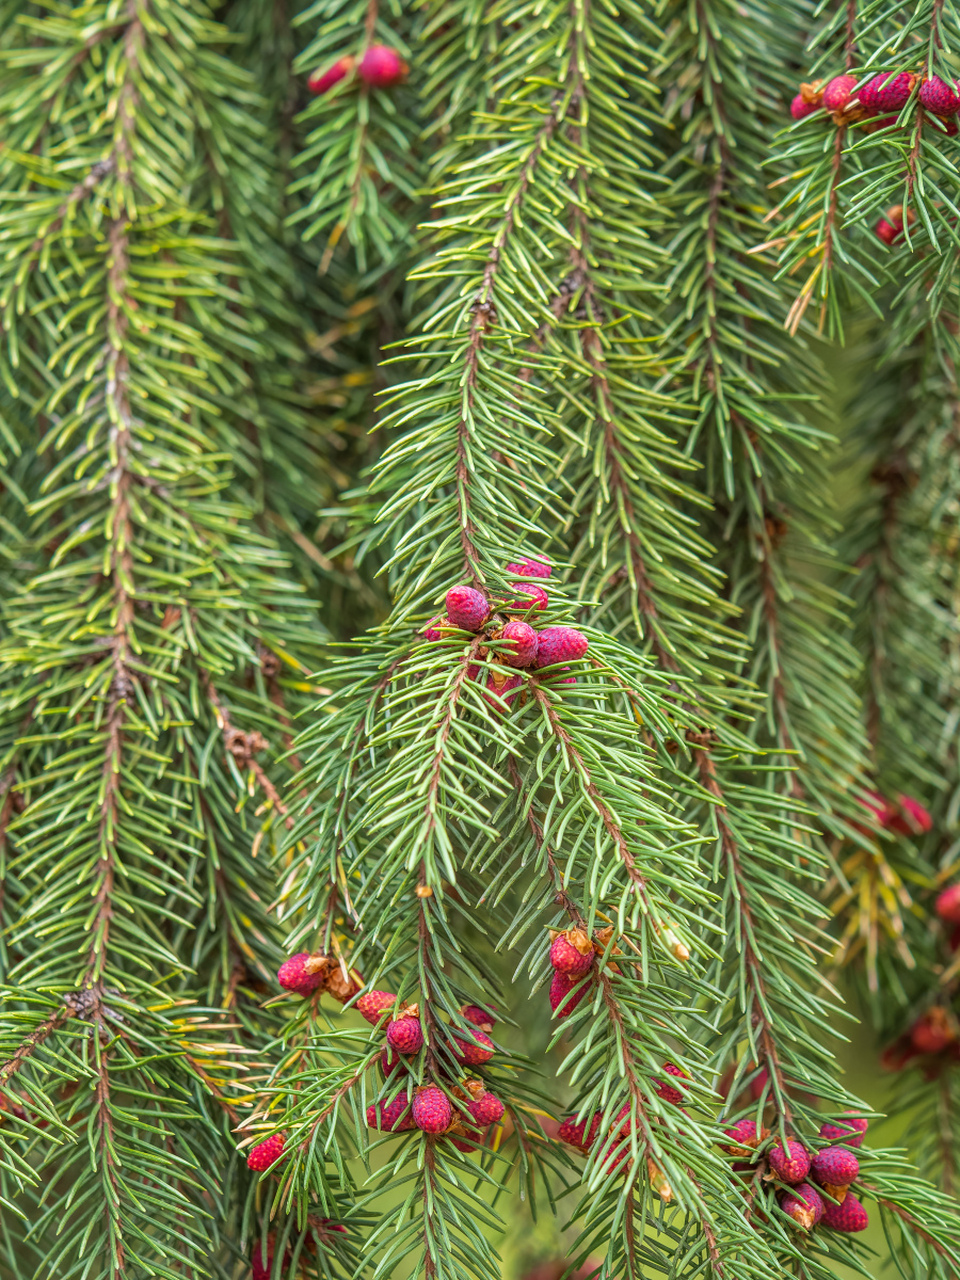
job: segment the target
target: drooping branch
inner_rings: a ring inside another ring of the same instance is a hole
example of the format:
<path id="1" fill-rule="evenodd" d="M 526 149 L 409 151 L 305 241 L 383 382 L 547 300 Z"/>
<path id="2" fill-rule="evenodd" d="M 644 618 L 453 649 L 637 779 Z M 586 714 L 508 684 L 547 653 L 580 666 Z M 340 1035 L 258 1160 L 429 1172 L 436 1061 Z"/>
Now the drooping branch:
<path id="1" fill-rule="evenodd" d="M 747 997 L 744 1010 L 752 1019 L 750 1035 L 756 1046 L 760 1064 L 767 1069 L 772 1083 L 776 1109 L 787 1125 L 794 1123 L 788 1083 L 785 1078 L 777 1045 L 776 1030 L 771 1018 L 764 974 L 764 963 L 757 946 L 755 922 L 751 902 L 754 889 L 745 873 L 738 842 L 727 819 L 727 808 L 708 745 L 699 745 L 694 748 L 693 757 L 701 785 L 715 802 L 713 811 L 725 864 L 727 887 L 738 904 L 739 927 L 736 932 L 742 949 Z"/>
<path id="2" fill-rule="evenodd" d="M 560 104 L 556 103 L 547 115 L 519 170 L 513 189 L 506 202 L 499 226 L 493 235 L 480 285 L 472 306 L 472 314 L 462 355 L 462 406 L 456 430 L 456 459 L 455 480 L 458 496 L 457 514 L 460 543 L 463 555 L 463 573 L 472 585 L 479 586 L 483 580 L 470 501 L 471 469 L 468 451 L 471 434 L 471 423 L 475 407 L 476 385 L 487 332 L 496 324 L 496 290 L 498 273 L 504 248 L 521 220 L 524 202 L 529 192 L 542 157 L 561 119 Z"/>
<path id="3" fill-rule="evenodd" d="M 654 1121 L 648 1112 L 647 1096 L 643 1091 L 635 1057 L 631 1049 L 631 1035 L 624 1022 L 614 986 L 609 974 L 601 971 L 597 978 L 601 986 L 602 1008 L 615 1037 L 631 1101 L 631 1114 L 636 1115 L 640 1123 L 643 1152 L 649 1151 L 655 1144 Z M 563 909 L 574 928 L 585 930 L 587 922 L 580 907 L 565 888 L 556 857 L 544 836 L 543 827 L 536 814 L 532 795 L 528 794 L 515 762 L 510 761 L 508 771 L 537 851 L 543 858 L 556 903 Z M 702 1191 L 692 1170 L 686 1169 L 687 1174 L 698 1196 L 694 1208 L 703 1231 L 712 1273 L 720 1280 L 725 1280 L 728 1274 L 720 1252 L 715 1224 L 701 1199 Z M 627 1245 L 632 1262 L 635 1245 L 632 1227 L 632 1197 L 628 1200 Z M 634 1269 L 630 1274 L 640 1274 Z"/>
<path id="4" fill-rule="evenodd" d="M 130 492 L 135 468 L 131 457 L 134 417 L 128 390 L 129 362 L 126 343 L 131 311 L 136 305 L 130 294 L 128 276 L 130 246 L 126 216 L 123 212 L 108 225 L 106 339 L 102 355 L 109 429 L 109 451 L 113 467 L 111 478 L 111 510 L 107 523 L 110 540 L 108 560 L 112 588 L 113 632 L 111 651 L 113 670 L 104 729 L 105 753 L 100 801 L 100 872 L 83 985 L 100 984 L 108 949 L 116 864 L 116 845 L 120 821 L 120 775 L 127 701 L 137 688 L 138 677 L 129 664 L 135 597 L 134 532 L 130 507 Z M 124 37 L 126 77 L 118 95 L 117 118 L 113 159 L 121 184 L 131 185 L 138 94 L 135 86 L 136 66 L 145 34 L 136 1 L 131 0 L 126 9 L 130 21 Z"/>

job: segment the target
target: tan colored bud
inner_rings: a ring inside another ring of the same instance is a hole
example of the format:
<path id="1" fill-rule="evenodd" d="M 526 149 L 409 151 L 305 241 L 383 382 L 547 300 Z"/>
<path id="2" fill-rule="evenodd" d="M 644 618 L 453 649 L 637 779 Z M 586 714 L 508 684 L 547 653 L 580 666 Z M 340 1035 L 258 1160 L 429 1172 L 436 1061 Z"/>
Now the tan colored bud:
<path id="1" fill-rule="evenodd" d="M 665 924 L 658 930 L 665 945 L 670 952 L 679 962 L 684 963 L 690 959 L 690 952 L 688 948 L 670 924 Z"/>
<path id="2" fill-rule="evenodd" d="M 608 945 L 614 936 L 616 930 L 611 926 L 607 926 L 595 932 L 593 945 L 595 950 L 598 955 L 603 955 L 606 951 Z M 611 955 L 615 956 L 624 954 L 619 946 L 614 945 L 611 950 Z M 617 972 L 616 966 L 610 966 Z"/>
<path id="3" fill-rule="evenodd" d="M 664 1174 L 649 1156 L 647 1162 L 648 1173 L 651 1187 L 660 1197 L 664 1203 L 670 1203 L 674 1198 L 674 1193 Z"/>
<path id="4" fill-rule="evenodd" d="M 332 969 L 325 982 L 325 988 L 331 996 L 342 1003 L 346 1003 L 361 991 L 363 986 L 362 976 L 356 971 L 352 970 L 345 974 L 343 969 L 338 965 Z"/>
<path id="5" fill-rule="evenodd" d="M 798 1206 L 793 1209 L 790 1215 L 797 1224 L 806 1230 L 810 1230 L 815 1225 L 816 1215 L 815 1209 L 811 1206 Z"/>
<path id="6" fill-rule="evenodd" d="M 822 79 L 811 82 L 801 83 L 799 87 L 799 93 L 804 102 L 813 105 L 818 106 L 822 105 L 824 82 Z"/>
<path id="7" fill-rule="evenodd" d="M 841 1205 L 852 1188 L 846 1185 L 822 1184 L 822 1189 Z"/>
<path id="8" fill-rule="evenodd" d="M 566 931 L 563 936 L 582 955 L 586 955 L 594 950 L 594 945 L 589 935 L 583 930 L 579 928 L 573 928 Z"/>

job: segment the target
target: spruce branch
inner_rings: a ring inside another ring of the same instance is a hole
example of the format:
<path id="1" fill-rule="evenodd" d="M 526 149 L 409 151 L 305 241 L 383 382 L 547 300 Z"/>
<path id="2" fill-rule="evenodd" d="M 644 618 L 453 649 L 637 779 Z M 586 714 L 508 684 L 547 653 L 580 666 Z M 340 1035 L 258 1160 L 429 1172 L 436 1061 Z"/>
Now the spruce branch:
<path id="1" fill-rule="evenodd" d="M 859 1237 L 792 1219 L 777 1144 L 828 1145 L 833 1121 L 868 1109 L 842 1087 L 830 1040 L 844 1015 L 828 971 L 838 956 L 869 997 L 905 1106 L 930 1123 L 920 1163 L 953 1178 L 955 1051 L 914 1052 L 919 1020 L 953 1034 L 960 965 L 935 896 L 956 877 L 957 497 L 954 284 L 957 211 L 947 134 L 913 94 L 895 130 L 806 121 L 775 141 L 795 74 L 898 65 L 949 76 L 954 9 L 935 0 L 900 18 L 876 7 L 695 0 L 567 0 L 555 7 L 427 0 L 407 12 L 393 0 L 232 0 L 216 12 L 181 0 L 101 0 L 53 9 L 0 2 L 0 185 L 0 883 L 5 1000 L 0 1022 L 0 1265 L 6 1277 L 354 1276 L 403 1268 L 444 1280 L 498 1272 L 503 1205 L 512 1196 L 566 1218 L 563 1253 L 604 1277 L 831 1280 L 838 1264 L 869 1268 Z M 951 1204 L 869 1134 L 856 1183 L 905 1274 L 956 1280 L 960 1245 Z M 887 307 L 891 323 L 868 334 L 873 385 L 850 414 L 859 502 L 833 510 L 832 389 L 807 299 L 831 331 Z M 383 41 L 412 64 L 402 85 L 371 87 L 355 62 Z M 908 207 L 889 257 L 867 232 L 880 198 Z M 304 76 L 344 58 L 345 76 L 309 100 Z"/>
<path id="2" fill-rule="evenodd" d="M 777 247 L 782 277 L 807 272 L 787 320 L 795 332 L 811 300 L 819 301 L 819 328 L 842 338 L 845 313 L 856 300 L 879 316 L 877 292 L 898 277 L 895 265 L 877 257 L 878 240 L 870 221 L 879 212 L 901 205 L 903 237 L 913 258 L 905 273 L 907 279 L 926 278 L 933 314 L 941 312 L 948 280 L 953 276 L 957 237 L 954 199 L 942 182 L 944 145 L 948 140 L 944 124 L 923 108 L 914 85 L 908 101 L 886 115 L 860 103 L 858 93 L 876 75 L 894 69 L 914 75 L 918 84 L 929 76 L 942 76 L 952 83 L 944 52 L 956 35 L 957 16 L 952 9 L 933 0 L 914 11 L 909 22 L 886 25 L 855 5 L 828 15 L 808 43 L 815 56 L 814 70 L 827 80 L 844 70 L 858 81 L 856 101 L 830 118 L 823 112 L 802 120 L 785 137 L 776 160 L 786 165 L 782 198 L 772 215 L 779 235 L 763 248 Z"/>
<path id="3" fill-rule="evenodd" d="M 730 581 L 729 599 L 739 612 L 751 656 L 739 669 L 744 678 L 764 691 L 767 704 L 747 732 L 761 747 L 787 752 L 793 771 L 780 775 L 790 795 L 812 804 L 829 833 L 847 830 L 858 814 L 857 791 L 864 787 L 866 752 L 853 685 L 858 660 L 835 626 L 847 606 L 842 594 L 823 586 L 824 569 L 830 567 L 833 524 L 823 499 L 827 442 L 815 422 L 796 417 L 796 402 L 815 397 L 825 379 L 813 356 L 778 330 L 787 306 L 779 286 L 753 251 L 759 223 L 746 156 L 762 157 L 783 90 L 783 74 L 772 48 L 786 61 L 800 48 L 801 15 L 788 13 L 775 34 L 766 29 L 767 15 L 755 16 L 764 37 L 743 30 L 743 55 L 730 41 L 743 20 L 720 7 L 711 23 L 698 5 L 705 43 L 668 43 L 658 78 L 668 85 L 674 76 L 684 87 L 671 94 L 671 116 L 688 109 L 695 124 L 686 141 L 673 149 L 674 196 L 681 199 L 705 162 L 713 178 L 706 194 L 696 197 L 702 212 L 701 236 L 686 222 L 672 242 L 680 261 L 668 277 L 673 285 L 685 280 L 684 304 L 667 310 L 683 376 L 682 393 L 698 411 L 686 448 L 706 453 L 704 488 L 718 508 L 708 525 Z M 692 64 L 697 74 L 680 76 Z"/>
<path id="4" fill-rule="evenodd" d="M 26 533 L 14 591 L 7 601 L 2 657 L 6 762 L 26 803 L 7 823 L 15 918 L 3 1038 L 27 1116 L 4 1149 L 20 1153 L 28 1140 L 39 1199 L 20 1235 L 40 1274 L 80 1275 L 94 1265 L 107 1274 L 198 1275 L 218 1246 L 218 1221 L 226 1213 L 215 1172 L 233 1148 L 215 1112 L 235 1109 L 195 1041 L 183 1033 L 202 988 L 220 986 L 212 952 L 231 956 L 221 980 L 246 1048 L 261 1042 L 271 1018 L 257 1014 L 236 957 L 264 967 L 237 917 L 243 915 L 267 956 L 277 948 L 276 930 L 239 872 L 253 837 L 243 815 L 244 778 L 210 760 L 220 721 L 245 723 L 244 750 L 281 734 L 279 711 L 256 668 L 259 648 L 309 652 L 317 637 L 273 547 L 251 530 L 251 511 L 235 501 L 214 424 L 230 384 L 231 344 L 218 320 L 229 312 L 235 249 L 208 235 L 212 209 L 186 202 L 202 147 L 195 129 L 178 131 L 186 102 L 202 117 L 224 32 L 190 5 L 134 1 L 87 6 L 82 14 L 29 18 L 4 55 L 12 69 L 3 97 L 12 132 L 2 163 L 6 198 L 0 224 L 8 265 L 0 284 L 5 329 L 4 376 L 31 408 L 22 418 L 23 482 L 15 491 Z M 68 107 L 69 124 L 44 96 L 40 136 L 17 105 L 39 66 Z M 21 1020 L 38 987 L 60 993 L 46 1035 Z M 273 776 L 243 756 L 270 797 L 280 800 Z M 222 1050 L 231 1044 L 231 1030 L 217 1019 L 209 1025 Z M 229 884 L 230 910 L 209 914 Z M 207 871 L 217 896 L 202 892 Z M 62 193 L 49 200 L 46 176 Z M 91 1188 L 110 1206 L 104 1217 Z"/>
<path id="5" fill-rule="evenodd" d="M 631 1142 L 630 1153 L 637 1167 L 637 1158 L 652 1150 L 663 1161 L 660 1136 L 662 1117 L 649 1114 L 649 1067 L 639 1069 L 630 1051 L 631 1031 L 626 1025 L 616 986 L 606 971 L 600 973 L 601 1008 L 609 1022 L 626 1086 L 632 1134 L 642 1134 L 642 1145 Z M 682 1181 L 679 1187 L 669 1175 L 664 1179 L 670 1189 L 670 1200 L 677 1190 L 685 1191 L 684 1208 L 694 1216 L 703 1234 L 710 1273 L 721 1279 L 728 1275 L 727 1262 L 740 1268 L 756 1264 L 757 1272 L 775 1263 L 773 1256 L 755 1252 L 749 1262 L 740 1247 L 742 1234 L 735 1215 L 721 1215 L 719 1224 L 714 1217 L 715 1209 L 690 1167 L 682 1166 Z M 579 905 L 566 891 L 556 856 L 544 839 L 543 826 L 537 816 L 532 793 L 528 798 L 523 779 L 512 761 L 510 774 L 537 853 L 543 858 L 553 896 L 575 929 L 588 930 L 588 922 Z M 619 1202 L 612 1227 L 621 1226 L 626 1274 L 638 1274 L 635 1200 L 631 1192 L 622 1211 Z M 621 940 L 642 956 L 644 950 L 631 939 L 624 936 Z M 597 1163 L 607 1177 L 603 1159 L 611 1152 L 603 1147 Z M 613 1113 L 620 1119 L 625 1108 Z M 589 1217 L 597 1218 L 595 1206 Z"/>
<path id="6" fill-rule="evenodd" d="M 417 99 L 409 92 L 400 92 L 406 110 L 399 111 L 392 96 L 367 87 L 358 70 L 350 69 L 345 80 L 329 89 L 308 108 L 303 122 L 312 126 L 297 157 L 296 167 L 313 169 L 292 183 L 291 193 L 308 195 L 301 209 L 291 215 L 293 225 L 305 224 L 302 232 L 307 241 L 324 234 L 326 241 L 319 267 L 321 275 L 327 271 L 341 242 L 351 244 L 360 274 L 375 279 L 397 263 L 411 247 L 413 226 L 419 213 L 417 148 L 418 118 Z M 379 38 L 404 54 L 409 52 L 404 36 L 394 27 L 388 27 L 377 0 L 346 0 L 341 5 L 307 4 L 295 19 L 301 27 L 323 13 L 325 22 L 297 59 L 297 69 L 322 70 L 344 56 L 354 57 L 358 69 L 365 53 Z"/>

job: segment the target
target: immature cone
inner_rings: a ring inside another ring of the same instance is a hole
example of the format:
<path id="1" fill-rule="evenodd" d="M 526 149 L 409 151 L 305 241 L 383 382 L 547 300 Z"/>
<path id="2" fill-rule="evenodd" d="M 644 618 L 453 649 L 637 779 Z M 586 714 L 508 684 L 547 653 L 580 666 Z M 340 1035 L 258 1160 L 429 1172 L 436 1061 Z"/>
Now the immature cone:
<path id="1" fill-rule="evenodd" d="M 956 1022 L 945 1008 L 938 1005 L 928 1010 L 915 1021 L 909 1032 L 911 1044 L 920 1053 L 927 1054 L 940 1053 L 958 1039 L 958 1030 Z"/>
<path id="2" fill-rule="evenodd" d="M 355 65 L 355 59 L 351 56 L 347 55 L 342 57 L 325 69 L 317 69 L 308 77 L 307 86 L 311 94 L 318 96 L 323 94 L 348 75 L 353 69 Z"/>
<path id="3" fill-rule="evenodd" d="M 550 578 L 553 567 L 544 561 L 530 560 L 529 561 L 510 563 L 505 566 L 505 571 L 509 574 L 515 574 L 520 577 L 534 577 L 542 579 Z"/>
<path id="4" fill-rule="evenodd" d="M 396 995 L 385 991 L 373 990 L 362 995 L 356 1002 L 356 1009 L 370 1024 L 376 1026 L 381 1020 L 387 1011 L 395 1007 L 397 1000 Z"/>
<path id="5" fill-rule="evenodd" d="M 384 1078 L 389 1077 L 399 1066 L 402 1060 L 402 1056 L 397 1054 L 389 1047 L 381 1051 L 379 1062 L 380 1068 Z"/>
<path id="6" fill-rule="evenodd" d="M 570 1115 L 558 1129 L 557 1137 L 583 1152 L 585 1156 L 589 1155 L 590 1149 L 596 1141 L 596 1136 L 600 1131 L 600 1125 L 603 1119 L 603 1111 L 594 1111 L 594 1115 L 586 1116 L 584 1120 L 576 1121 Z"/>
<path id="7" fill-rule="evenodd" d="M 747 1156 L 760 1145 L 768 1135 L 768 1130 L 757 1125 L 756 1121 L 750 1118 L 743 1118 L 733 1126 L 724 1130 L 724 1134 L 731 1141 L 722 1148 L 733 1156 Z"/>
<path id="8" fill-rule="evenodd" d="M 359 74 L 367 85 L 378 88 L 388 88 L 400 83 L 406 78 L 409 68 L 406 63 L 394 49 L 381 44 L 372 46 L 366 50 L 360 62 Z"/>
<path id="9" fill-rule="evenodd" d="M 810 1230 L 820 1222 L 824 1215 L 825 1210 L 824 1201 L 814 1187 L 807 1183 L 803 1183 L 793 1188 L 784 1196 L 780 1203 L 781 1209 L 799 1226 L 806 1230 Z"/>
<path id="10" fill-rule="evenodd" d="M 844 1198 L 841 1204 L 826 1203 L 823 1210 L 822 1225 L 836 1231 L 846 1233 L 855 1233 L 865 1230 L 869 1223 L 867 1212 L 857 1197 L 851 1193 Z"/>
<path id="11" fill-rule="evenodd" d="M 685 1099 L 684 1094 L 674 1086 L 655 1077 L 653 1082 L 655 1091 L 660 1098 L 677 1106 L 682 1105 Z M 687 1073 L 669 1061 L 662 1064 L 664 1071 L 675 1078 L 680 1079 L 689 1079 Z"/>
<path id="12" fill-rule="evenodd" d="M 941 891 L 935 902 L 935 913 L 945 922 L 952 925 L 960 925 L 960 881 Z"/>
<path id="13" fill-rule="evenodd" d="M 811 1158 L 805 1147 L 798 1140 L 790 1138 L 785 1146 L 779 1141 L 774 1145 L 769 1154 L 770 1168 L 780 1181 L 790 1184 L 798 1184 L 804 1181 L 811 1169 Z"/>
<path id="14" fill-rule="evenodd" d="M 461 1006 L 460 1012 L 464 1019 L 468 1022 L 487 1032 L 492 1032 L 495 1022 L 495 1017 L 488 1011 L 476 1005 Z"/>
<path id="15" fill-rule="evenodd" d="M 861 106 L 870 114 L 900 111 L 909 98 L 917 77 L 907 72 L 894 73 L 885 72 L 875 76 L 860 89 L 858 97 Z"/>
<path id="16" fill-rule="evenodd" d="M 555 938 L 551 945 L 549 956 L 551 964 L 555 971 L 571 977 L 580 977 L 592 967 L 596 954 L 590 937 L 582 929 L 571 929 Z"/>
<path id="17" fill-rule="evenodd" d="M 423 1034 L 419 1018 L 407 1016 L 392 1020 L 388 1025 L 386 1032 L 386 1039 L 391 1048 L 401 1055 L 411 1055 L 417 1053 L 424 1043 Z"/>
<path id="18" fill-rule="evenodd" d="M 828 82 L 823 91 L 822 105 L 827 111 L 834 112 L 843 111 L 852 96 L 857 85 L 857 79 L 849 75 L 843 74 L 835 77 Z"/>
<path id="19" fill-rule="evenodd" d="M 897 803 L 889 822 L 889 828 L 900 835 L 915 835 L 929 832 L 933 825 L 932 815 L 920 802 L 902 793 L 897 796 Z M 902 206 L 895 206 L 887 212 L 887 218 L 896 224 L 896 216 L 890 217 L 894 210 L 898 211 L 901 229 L 903 224 L 903 215 Z M 911 226 L 915 217 L 911 210 L 907 221 Z"/>
<path id="20" fill-rule="evenodd" d="M 941 117 L 946 117 L 954 115 L 960 110 L 960 95 L 956 92 L 957 84 L 951 85 L 937 77 L 932 77 L 924 81 L 919 91 L 919 101 L 926 110 Z"/>
<path id="21" fill-rule="evenodd" d="M 445 600 L 447 616 L 453 625 L 467 631 L 478 632 L 485 623 L 490 611 L 489 603 L 481 592 L 466 586 L 455 586 L 447 592 Z"/>
<path id="22" fill-rule="evenodd" d="M 917 79 L 914 74 L 907 72 L 901 72 L 888 80 L 878 88 L 876 95 L 877 104 L 880 112 L 899 112 L 907 103 Z"/>
<path id="23" fill-rule="evenodd" d="M 516 700 L 522 692 L 523 680 L 521 676 L 508 674 L 506 669 L 493 664 L 489 671 L 484 697 L 487 703 L 499 714 L 503 715 L 511 710 Z"/>
<path id="24" fill-rule="evenodd" d="M 474 1128 L 461 1123 L 462 1137 L 458 1137 L 451 1134 L 451 1140 L 458 1151 L 471 1155 L 482 1141 L 482 1133 Z"/>
<path id="25" fill-rule="evenodd" d="M 588 638 L 574 628 L 565 626 L 546 627 L 538 633 L 538 645 L 536 661 L 537 668 L 542 668 L 563 662 L 575 661 L 583 657 L 589 646 Z"/>
<path id="26" fill-rule="evenodd" d="M 456 1038 L 458 1049 L 456 1055 L 459 1061 L 466 1065 L 480 1065 L 490 1060 L 494 1054 L 495 1048 L 493 1041 L 487 1034 L 477 1028 L 470 1039 Z"/>
<path id="27" fill-rule="evenodd" d="M 803 98 L 802 94 L 797 94 L 792 100 L 790 106 L 790 114 L 794 120 L 800 120 L 818 111 L 818 105 L 807 101 Z"/>
<path id="28" fill-rule="evenodd" d="M 448 617 L 444 615 L 439 615 L 433 619 L 423 633 L 425 639 L 429 641 L 434 642 L 444 639 L 449 635 L 449 630 L 453 625 Z"/>
<path id="29" fill-rule="evenodd" d="M 879 76 L 875 76 L 866 81 L 859 89 L 857 95 L 860 106 L 868 114 L 878 114 L 877 94 L 880 86 L 885 80 L 888 72 Z"/>
<path id="30" fill-rule="evenodd" d="M 816 1153 L 811 1163 L 812 1176 L 822 1185 L 834 1187 L 848 1186 L 855 1181 L 859 1173 L 859 1163 L 856 1156 L 849 1150 L 843 1147 L 827 1147 Z"/>
<path id="31" fill-rule="evenodd" d="M 333 1234 L 349 1234 L 347 1228 L 343 1225 L 331 1219 L 309 1215 L 308 1222 L 311 1228 L 315 1232 L 319 1232 L 322 1237 L 326 1238 Z"/>
<path id="32" fill-rule="evenodd" d="M 887 828 L 892 811 L 890 804 L 884 796 L 875 791 L 866 791 L 859 802 L 875 817 L 878 827 Z M 891 214 L 892 210 L 888 210 L 885 217 Z"/>
<path id="33" fill-rule="evenodd" d="M 572 1117 L 568 1117 L 561 1124 L 558 1131 L 558 1137 L 563 1141 L 582 1150 L 587 1150 L 586 1135 L 587 1126 L 590 1121 L 587 1117 L 577 1122 Z"/>
<path id="34" fill-rule="evenodd" d="M 590 984 L 583 982 L 578 991 L 573 989 L 583 980 L 569 977 L 565 974 L 555 971 L 549 990 L 549 997 L 551 1008 L 556 1013 L 558 1018 L 563 1019 L 570 1016 L 587 994 Z"/>
<path id="35" fill-rule="evenodd" d="M 749 1087 L 750 1095 L 753 1101 L 759 1101 L 763 1096 L 769 1085 L 770 1081 L 769 1071 L 767 1067 L 762 1067 L 751 1080 Z"/>
<path id="36" fill-rule="evenodd" d="M 512 620 L 507 623 L 496 638 L 504 642 L 504 647 L 498 653 L 499 660 L 510 667 L 523 668 L 534 665 L 538 649 L 538 635 L 529 624 L 521 620 Z"/>
<path id="37" fill-rule="evenodd" d="M 904 801 L 908 807 L 905 811 L 883 797 L 876 796 L 875 802 L 867 805 L 876 815 L 879 823 L 882 827 L 900 834 L 916 834 L 922 830 L 929 830 L 929 826 L 922 826 L 923 814 L 931 825 L 930 814 L 921 806 L 907 797 L 897 797 L 902 805 Z M 879 238 L 888 244 L 893 244 L 902 235 L 904 223 L 903 205 L 893 205 L 886 210 L 883 218 L 878 221 L 875 230 Z M 916 216 L 911 209 L 907 216 L 907 223 L 912 227 Z"/>
<path id="38" fill-rule="evenodd" d="M 306 967 L 307 963 L 314 959 L 309 952 L 301 952 L 287 959 L 280 967 L 277 974 L 279 984 L 286 990 L 305 996 L 309 995 L 325 984 L 326 966 L 322 965 L 312 970 Z"/>
<path id="39" fill-rule="evenodd" d="M 431 1133 L 443 1133 L 452 1123 L 452 1107 L 450 1101 L 440 1088 L 430 1085 L 418 1089 L 413 1102 L 413 1118 L 415 1126 L 423 1131 Z"/>
<path id="40" fill-rule="evenodd" d="M 745 1073 L 749 1078 L 748 1090 L 750 1099 L 755 1102 L 760 1100 L 769 1082 L 769 1073 L 766 1067 L 762 1068 L 758 1071 L 755 1063 L 749 1062 Z M 718 1088 L 721 1097 L 725 1099 L 729 1098 L 737 1070 L 736 1065 L 732 1065 L 723 1073 Z M 743 1090 L 743 1086 L 739 1087 L 737 1097 Z"/>
<path id="41" fill-rule="evenodd" d="M 261 1172 L 269 1168 L 283 1156 L 285 1147 L 285 1137 L 284 1133 L 277 1133 L 256 1145 L 247 1154 L 247 1165 L 252 1170 Z"/>
<path id="42" fill-rule="evenodd" d="M 551 671 L 542 674 L 541 679 L 552 686 L 559 685 L 571 685 L 577 683 L 577 677 L 573 675 L 568 675 L 571 669 L 567 666 L 551 669 Z"/>
<path id="43" fill-rule="evenodd" d="M 869 1122 L 865 1119 L 847 1113 L 842 1119 L 836 1122 L 825 1122 L 821 1127 L 819 1134 L 820 1138 L 830 1143 L 841 1143 L 846 1146 L 856 1148 L 860 1147 Z"/>
<path id="44" fill-rule="evenodd" d="M 510 584 L 512 589 L 518 594 L 515 598 L 507 603 L 506 608 L 511 611 L 525 613 L 531 610 L 541 611 L 547 608 L 549 601 L 548 595 L 545 589 L 534 583 L 527 583 L 515 582 Z"/>
<path id="45" fill-rule="evenodd" d="M 909 1035 L 901 1035 L 883 1050 L 880 1056 L 880 1064 L 883 1069 L 891 1071 L 899 1071 L 903 1069 L 917 1057 L 917 1051 L 913 1045 Z"/>
<path id="46" fill-rule="evenodd" d="M 622 1106 L 615 1117 L 610 1130 L 617 1136 L 621 1138 L 629 1136 L 633 1130 L 633 1118 L 631 1114 L 631 1105 L 628 1103 Z"/>
<path id="47" fill-rule="evenodd" d="M 16 1095 L 12 1096 L 0 1091 L 0 1124 L 2 1124 L 5 1114 L 13 1116 L 22 1121 L 26 1121 L 28 1117 L 26 1109 L 15 1099 Z M 48 1121 L 34 1121 L 38 1128 L 48 1128 Z"/>
<path id="48" fill-rule="evenodd" d="M 366 1120 L 368 1127 L 385 1132 L 397 1132 L 413 1129 L 415 1123 L 409 1109 L 409 1103 L 406 1093 L 402 1092 L 390 1101 L 381 1101 L 368 1107 L 366 1111 Z"/>
<path id="49" fill-rule="evenodd" d="M 467 1109 L 478 1125 L 484 1127 L 497 1122 L 502 1118 L 505 1110 L 504 1105 L 500 1099 L 490 1092 L 485 1092 L 469 1103 Z"/>

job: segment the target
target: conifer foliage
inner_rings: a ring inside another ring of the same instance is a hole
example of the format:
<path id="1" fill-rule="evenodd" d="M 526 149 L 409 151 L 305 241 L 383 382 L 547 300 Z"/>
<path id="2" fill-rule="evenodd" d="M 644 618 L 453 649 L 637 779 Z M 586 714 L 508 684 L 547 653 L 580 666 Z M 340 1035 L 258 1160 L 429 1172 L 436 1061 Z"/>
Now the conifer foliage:
<path id="1" fill-rule="evenodd" d="M 511 1 L 84 0 L 76 4 L 0 2 L 0 541 L 3 587 L 0 620 L 0 1279 L 349 1277 L 393 1271 L 440 1280 L 500 1274 L 503 1221 L 533 1210 L 554 1223 L 555 1250 L 581 1276 L 831 1280 L 842 1263 L 872 1275 L 871 1239 L 916 1280 L 960 1275 L 955 1169 L 960 1153 L 957 819 L 957 441 L 953 7 L 850 6 L 815 14 L 799 0 Z M 842 967 L 924 1136 L 911 1153 L 883 1148 L 874 1111 L 846 1089 L 834 1052 L 847 1016 L 833 979 Z M 844 333 L 861 382 L 847 407 L 829 373 Z M 852 494 L 830 495 L 841 464 Z"/>

